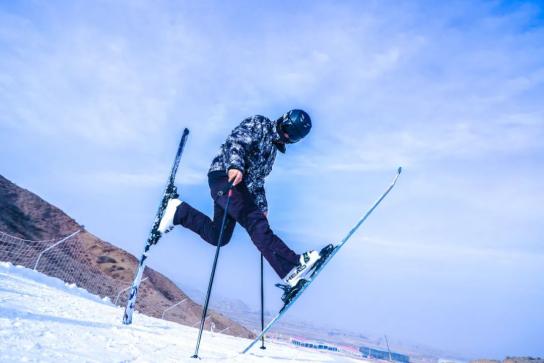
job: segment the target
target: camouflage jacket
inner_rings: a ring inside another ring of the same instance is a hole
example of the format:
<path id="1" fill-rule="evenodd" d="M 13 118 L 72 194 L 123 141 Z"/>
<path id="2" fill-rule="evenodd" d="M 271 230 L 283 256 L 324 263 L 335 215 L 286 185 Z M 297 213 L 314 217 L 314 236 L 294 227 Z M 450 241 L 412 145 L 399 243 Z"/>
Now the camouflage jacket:
<path id="1" fill-rule="evenodd" d="M 221 146 L 217 155 L 213 160 L 209 172 L 218 171 L 227 171 L 230 169 L 238 169 L 244 174 L 243 181 L 254 198 L 256 204 L 264 213 L 268 210 L 266 197 L 264 187 L 264 178 L 271 172 L 278 148 L 277 143 L 279 136 L 276 130 L 277 122 L 262 116 L 257 115 L 244 119 L 231 133 L 226 140 Z"/>

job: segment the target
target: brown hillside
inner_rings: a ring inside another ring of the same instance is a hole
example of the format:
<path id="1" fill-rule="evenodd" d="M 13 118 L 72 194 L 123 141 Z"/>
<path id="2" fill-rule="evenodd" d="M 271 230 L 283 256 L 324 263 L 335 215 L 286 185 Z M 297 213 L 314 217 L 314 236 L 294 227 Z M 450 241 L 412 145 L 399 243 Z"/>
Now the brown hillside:
<path id="1" fill-rule="evenodd" d="M 131 285 L 138 260 L 127 252 L 95 236 L 59 209 L 29 191 L 19 187 L 0 175 L 0 231 L 19 239 L 4 236 L 0 241 L 0 261 L 8 261 L 33 268 L 40 251 L 54 243 L 52 241 L 38 242 L 34 241 L 58 240 L 78 230 L 82 231 L 76 237 L 72 238 L 52 249 L 41 258 L 37 269 L 41 272 L 57 277 L 86 289 L 93 293 L 108 297 L 114 302 L 120 290 Z M 166 318 L 186 325 L 193 325 L 200 320 L 202 307 L 194 302 L 170 280 L 147 266 L 143 276 L 148 279 L 141 284 L 136 306 L 137 310 L 147 315 L 159 317 L 166 308 L 186 298 L 184 303 L 169 312 Z M 251 338 L 255 336 L 249 330 L 216 312 L 211 311 L 206 322 L 206 329 L 213 325 L 215 331 L 225 330 L 225 334 Z M 126 299 L 126 293 L 121 293 L 118 305 L 124 306 Z"/>

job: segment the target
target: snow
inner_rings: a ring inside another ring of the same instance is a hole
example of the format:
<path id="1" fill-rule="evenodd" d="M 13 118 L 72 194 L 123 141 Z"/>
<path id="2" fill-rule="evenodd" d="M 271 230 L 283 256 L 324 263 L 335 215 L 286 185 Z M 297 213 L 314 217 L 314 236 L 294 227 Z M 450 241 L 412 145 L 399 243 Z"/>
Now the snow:
<path id="1" fill-rule="evenodd" d="M 0 362 L 196 362 L 192 357 L 198 333 L 197 329 L 135 313 L 132 325 L 126 326 L 121 323 L 123 308 L 115 306 L 107 299 L 102 299 L 74 285 L 69 285 L 60 280 L 20 266 L 14 266 L 10 263 L 0 262 Z M 238 353 L 251 342 L 247 339 L 239 338 L 204 331 L 199 353 L 202 362 L 360 362 L 362 361 L 332 353 L 313 351 L 268 341 L 266 350 L 254 349 L 244 356 Z"/>

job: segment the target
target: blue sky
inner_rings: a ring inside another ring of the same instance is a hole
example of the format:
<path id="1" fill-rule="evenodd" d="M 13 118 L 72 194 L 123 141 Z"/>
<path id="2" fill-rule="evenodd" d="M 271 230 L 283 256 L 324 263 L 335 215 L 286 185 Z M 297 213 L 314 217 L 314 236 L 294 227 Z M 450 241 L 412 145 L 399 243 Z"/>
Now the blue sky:
<path id="1" fill-rule="evenodd" d="M 242 119 L 256 113 L 274 118 L 295 106 L 311 113 L 315 125 L 309 137 L 279 157 L 266 185 L 272 228 L 298 252 L 340 240 L 389 182 L 399 164 L 406 168 L 397 188 L 292 311 L 291 316 L 368 334 L 437 347 L 466 358 L 503 358 L 507 355 L 544 355 L 542 342 L 544 283 L 542 274 L 544 197 L 541 187 L 544 170 L 544 7 L 541 2 L 461 1 L 400 1 L 393 4 L 377 1 L 221 2 L 109 1 L 0 2 L 0 173 L 62 208 L 96 235 L 140 256 L 183 126 L 192 129 L 178 178 L 183 198 L 210 214 L 212 209 L 205 176 L 211 160 L 229 131 Z M 205 290 L 214 250 L 187 231 L 176 230 L 153 249 L 150 265 L 181 284 Z M 258 253 L 243 230 L 238 227 L 232 242 L 222 250 L 214 292 L 258 306 Z M 267 267 L 267 306 L 272 310 L 280 304 L 272 270 Z"/>

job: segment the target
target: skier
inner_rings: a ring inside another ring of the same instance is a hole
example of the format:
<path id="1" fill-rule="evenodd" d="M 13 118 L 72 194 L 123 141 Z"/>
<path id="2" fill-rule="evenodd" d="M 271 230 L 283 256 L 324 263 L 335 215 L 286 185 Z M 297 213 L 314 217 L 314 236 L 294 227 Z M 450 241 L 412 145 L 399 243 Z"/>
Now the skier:
<path id="1" fill-rule="evenodd" d="M 216 247 L 218 242 L 223 246 L 229 242 L 237 222 L 247 231 L 252 241 L 289 289 L 295 287 L 298 281 L 306 275 L 320 258 L 319 252 L 311 250 L 299 255 L 289 248 L 271 229 L 267 219 L 268 209 L 264 186 L 264 179 L 271 171 L 278 150 L 282 153 L 286 153 L 286 145 L 298 142 L 308 134 L 311 128 L 311 118 L 304 110 L 293 109 L 274 121 L 260 115 L 247 118 L 236 127 L 221 146 L 217 155 L 213 160 L 208 173 L 208 180 L 212 198 L 214 202 L 214 215 L 213 220 L 180 199 L 170 199 L 158 228 L 160 233 L 167 233 L 176 225 L 181 225 L 199 234 L 202 239 Z M 233 186 L 222 242 L 218 241 L 227 199 L 226 191 L 230 182 Z"/>

